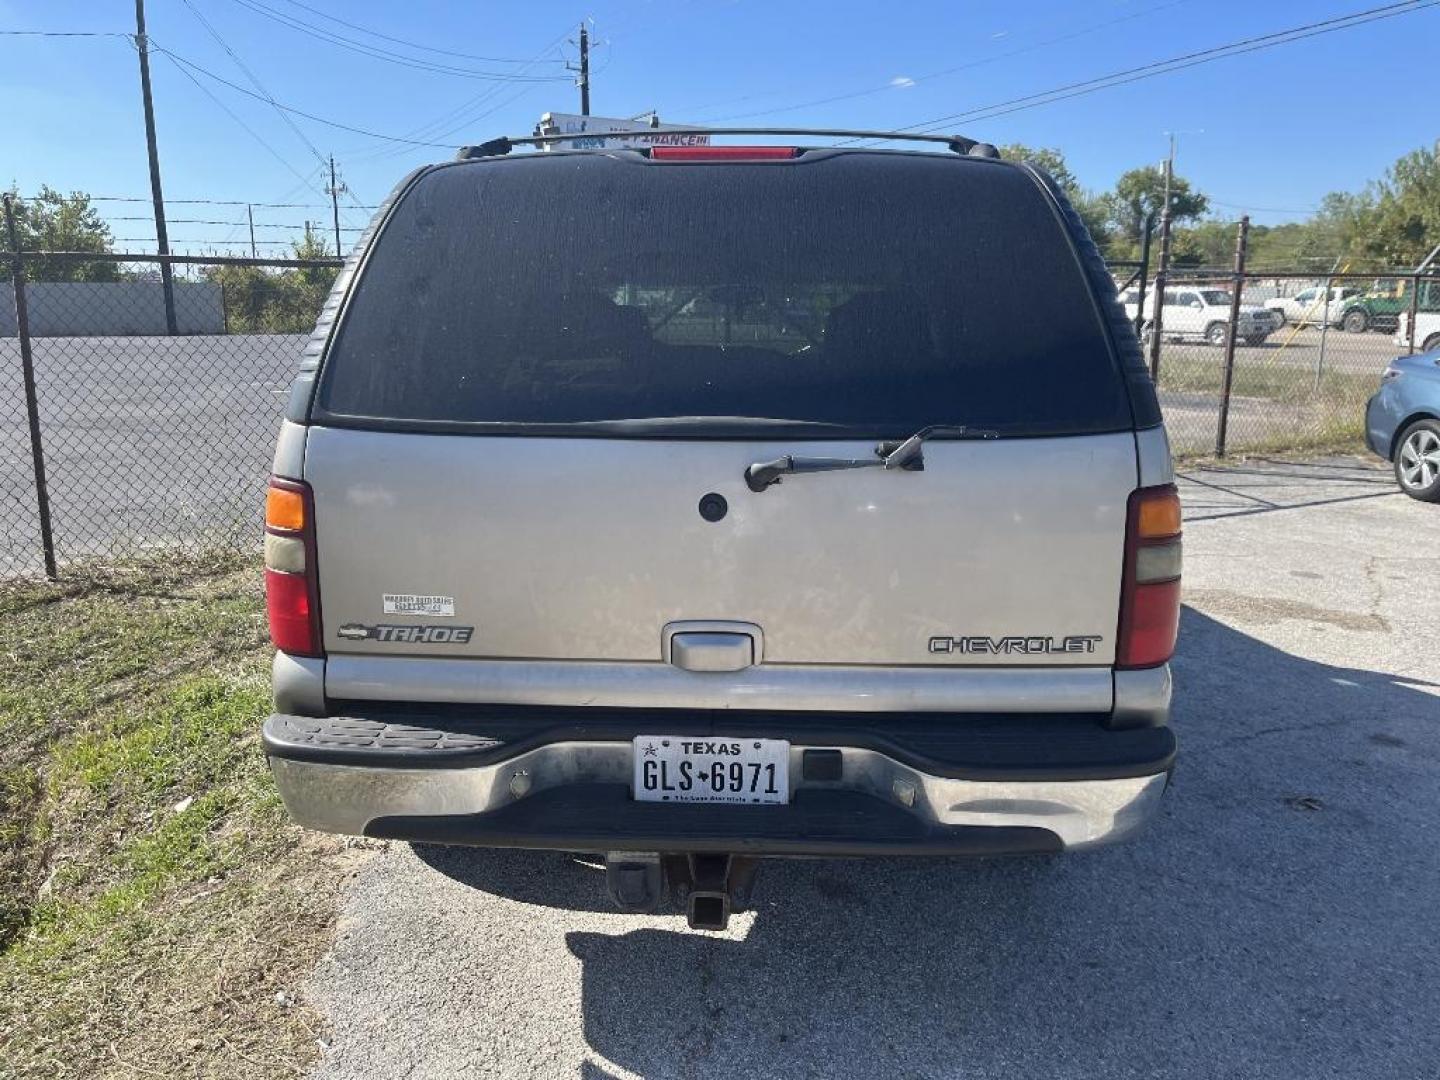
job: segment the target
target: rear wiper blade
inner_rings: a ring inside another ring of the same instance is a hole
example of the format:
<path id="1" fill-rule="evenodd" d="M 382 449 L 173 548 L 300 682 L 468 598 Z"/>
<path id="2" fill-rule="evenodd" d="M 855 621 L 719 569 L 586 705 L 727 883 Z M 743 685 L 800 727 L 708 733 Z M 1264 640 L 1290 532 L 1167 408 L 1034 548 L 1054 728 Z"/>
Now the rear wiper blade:
<path id="1" fill-rule="evenodd" d="M 886 468 L 905 468 L 923 472 L 922 443 L 937 436 L 947 438 L 985 440 L 998 438 L 998 432 L 991 429 L 974 428 L 963 425 L 936 424 L 924 427 L 907 438 L 898 442 L 882 441 L 875 448 L 876 454 L 882 458 Z"/>
<path id="2" fill-rule="evenodd" d="M 880 468 L 888 470 L 924 471 L 923 442 L 938 435 L 950 438 L 989 439 L 998 437 L 998 433 L 988 429 L 975 429 L 960 425 L 929 425 L 901 441 L 881 441 L 875 446 L 875 459 L 865 459 L 785 455 L 772 461 L 752 463 L 744 470 L 744 478 L 751 491 L 760 492 L 778 482 L 784 475 L 868 468 Z"/>

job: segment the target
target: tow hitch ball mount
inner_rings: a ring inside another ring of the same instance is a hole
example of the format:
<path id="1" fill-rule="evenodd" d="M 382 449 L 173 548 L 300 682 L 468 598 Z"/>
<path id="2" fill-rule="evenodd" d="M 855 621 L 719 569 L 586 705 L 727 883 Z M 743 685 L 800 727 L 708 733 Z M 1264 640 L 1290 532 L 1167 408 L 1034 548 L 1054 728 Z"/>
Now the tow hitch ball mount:
<path id="1" fill-rule="evenodd" d="M 688 925 L 694 929 L 724 931 L 731 914 L 747 910 L 758 866 L 757 858 L 725 854 L 662 854 L 650 852 L 609 852 L 605 859 L 607 891 L 619 909 L 628 913 L 651 913 L 659 908 L 669 893 L 686 906 Z"/>

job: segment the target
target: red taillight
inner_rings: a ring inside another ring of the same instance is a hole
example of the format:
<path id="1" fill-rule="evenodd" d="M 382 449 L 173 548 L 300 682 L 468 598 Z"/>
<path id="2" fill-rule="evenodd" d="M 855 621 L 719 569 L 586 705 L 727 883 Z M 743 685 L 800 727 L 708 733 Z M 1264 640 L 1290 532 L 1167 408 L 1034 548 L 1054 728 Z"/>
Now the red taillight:
<path id="1" fill-rule="evenodd" d="M 317 570 L 315 558 L 313 500 L 309 486 L 303 482 L 271 477 L 267 497 L 265 540 L 265 573 L 267 612 L 271 638 L 276 648 L 291 655 L 322 656 Z"/>
<path id="2" fill-rule="evenodd" d="M 799 155 L 799 149 L 795 147 L 749 146 L 655 146 L 650 149 L 651 159 L 665 161 L 721 161 L 790 159 Z"/>
<path id="3" fill-rule="evenodd" d="M 266 568 L 265 575 L 267 607 L 271 640 L 278 650 L 298 655 L 316 655 L 318 651 L 308 583 L 304 575 L 276 571 Z"/>
<path id="4" fill-rule="evenodd" d="M 1133 491 L 1128 504 L 1124 567 L 1116 662 L 1118 668 L 1143 668 L 1156 666 L 1169 660 L 1174 650 L 1179 624 L 1181 544 L 1179 493 L 1173 484 Z"/>

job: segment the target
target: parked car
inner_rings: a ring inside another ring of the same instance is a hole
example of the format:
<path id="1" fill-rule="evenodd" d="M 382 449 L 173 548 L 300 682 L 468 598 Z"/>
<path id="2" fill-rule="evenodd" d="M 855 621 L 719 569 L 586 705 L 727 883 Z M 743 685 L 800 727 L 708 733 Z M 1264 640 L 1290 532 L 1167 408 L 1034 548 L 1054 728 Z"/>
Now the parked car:
<path id="1" fill-rule="evenodd" d="M 1396 283 L 1378 288 L 1349 299 L 1342 307 L 1339 324 L 1348 332 L 1359 333 L 1370 331 L 1393 332 L 1398 328 L 1400 317 L 1411 309 L 1410 283 L 1402 279 Z M 1440 279 L 1421 280 L 1416 305 L 1418 311 L 1427 313 L 1440 312 Z"/>
<path id="2" fill-rule="evenodd" d="M 1368 402 L 1366 412 L 1366 440 L 1372 451 L 1392 462 L 1397 482 L 1406 494 L 1423 501 L 1440 502 L 1440 347 L 1424 353 L 1393 359 L 1382 375 L 1380 389 Z"/>
<path id="3" fill-rule="evenodd" d="M 1162 333 L 1166 340 L 1200 340 L 1216 346 L 1224 346 L 1228 339 L 1232 295 L 1224 289 L 1206 286 L 1177 286 L 1167 288 L 1162 315 Z M 1238 316 L 1237 337 L 1247 345 L 1256 346 L 1261 345 L 1278 326 L 1267 309 L 1256 305 L 1242 304 Z M 1122 302 L 1128 318 L 1133 322 L 1137 314 L 1138 289 L 1129 289 L 1122 295 Z M 1145 304 L 1147 334 L 1153 318 L 1154 294 L 1147 292 Z"/>
<path id="4" fill-rule="evenodd" d="M 1417 312 L 1414 340 L 1415 346 L 1425 352 L 1440 351 L 1440 311 L 1422 311 Z M 1407 311 L 1400 314 L 1393 342 L 1399 348 L 1409 348 L 1411 344 L 1409 329 L 1409 313 Z"/>
<path id="5" fill-rule="evenodd" d="M 1127 836 L 1158 809 L 1176 749 L 1167 720 L 1179 603 L 1181 513 L 1157 397 L 1095 245 L 1055 184 L 1031 167 L 983 156 L 848 149 L 674 147 L 495 155 L 490 143 L 460 160 L 419 169 L 388 199 L 337 280 L 295 382 L 277 448 L 267 502 L 265 559 L 275 701 L 262 741 L 289 814 L 313 829 L 414 841 L 598 853 L 615 903 L 636 912 L 683 894 L 692 926 L 718 928 L 743 904 L 760 856 L 980 855 L 1081 849 Z"/>
<path id="6" fill-rule="evenodd" d="M 1265 302 L 1265 307 L 1280 316 L 1278 325 L 1283 326 L 1288 323 L 1301 326 L 1340 325 L 1343 312 L 1351 299 L 1362 295 L 1359 288 L 1334 286 L 1329 289 L 1328 299 L 1325 298 L 1326 288 L 1319 286 L 1303 290 L 1292 297 L 1276 297 Z"/>

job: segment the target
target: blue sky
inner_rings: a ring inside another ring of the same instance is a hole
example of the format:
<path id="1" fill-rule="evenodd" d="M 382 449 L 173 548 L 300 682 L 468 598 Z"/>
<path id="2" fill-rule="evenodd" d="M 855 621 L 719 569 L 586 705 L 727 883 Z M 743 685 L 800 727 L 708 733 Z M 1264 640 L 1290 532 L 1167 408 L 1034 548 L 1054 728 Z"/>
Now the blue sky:
<path id="1" fill-rule="evenodd" d="M 251 87 L 242 63 L 277 101 L 352 127 L 457 145 L 503 133 L 527 133 L 543 110 L 577 111 L 578 94 L 564 68 L 580 20 L 589 19 L 594 39 L 592 108 L 596 114 L 624 116 L 656 108 L 667 121 L 890 127 L 913 124 L 1205 48 L 1379 6 L 1385 0 L 1147 0 L 791 3 L 786 0 L 587 0 L 585 4 L 335 0 L 148 0 L 152 43 L 236 84 Z M 974 138 L 1059 148 L 1085 186 L 1105 188 L 1125 169 L 1163 157 L 1167 131 L 1181 132 L 1178 170 L 1213 198 L 1216 215 L 1275 223 L 1303 216 L 1327 191 L 1359 189 L 1402 153 L 1440 138 L 1440 108 L 1424 71 L 1440 51 L 1440 6 L 965 126 Z M 163 179 L 172 219 L 171 235 L 177 249 L 240 251 L 244 207 L 181 204 L 195 198 L 317 205 L 254 211 L 272 254 L 306 217 L 328 222 L 318 156 L 334 154 L 352 194 L 343 218 L 351 229 L 410 166 L 451 156 L 445 148 L 406 147 L 291 117 L 299 135 L 267 104 L 189 69 L 230 115 L 166 55 L 152 57 Z M 0 185 L 31 192 L 41 184 L 109 196 L 146 196 L 149 192 L 135 54 L 125 37 L 38 38 L 1 36 L 0 93 L 9 106 L 0 135 Z M 0 0 L 0 29 L 133 32 L 131 0 Z M 462 75 L 406 67 L 329 44 L 266 16 L 269 10 L 372 46 L 466 72 Z M 102 203 L 123 248 L 143 249 L 151 232 L 145 203 Z M 383 34 L 464 56 L 414 49 L 329 22 L 318 11 Z M 471 77 L 476 72 L 506 72 L 505 82 Z"/>

